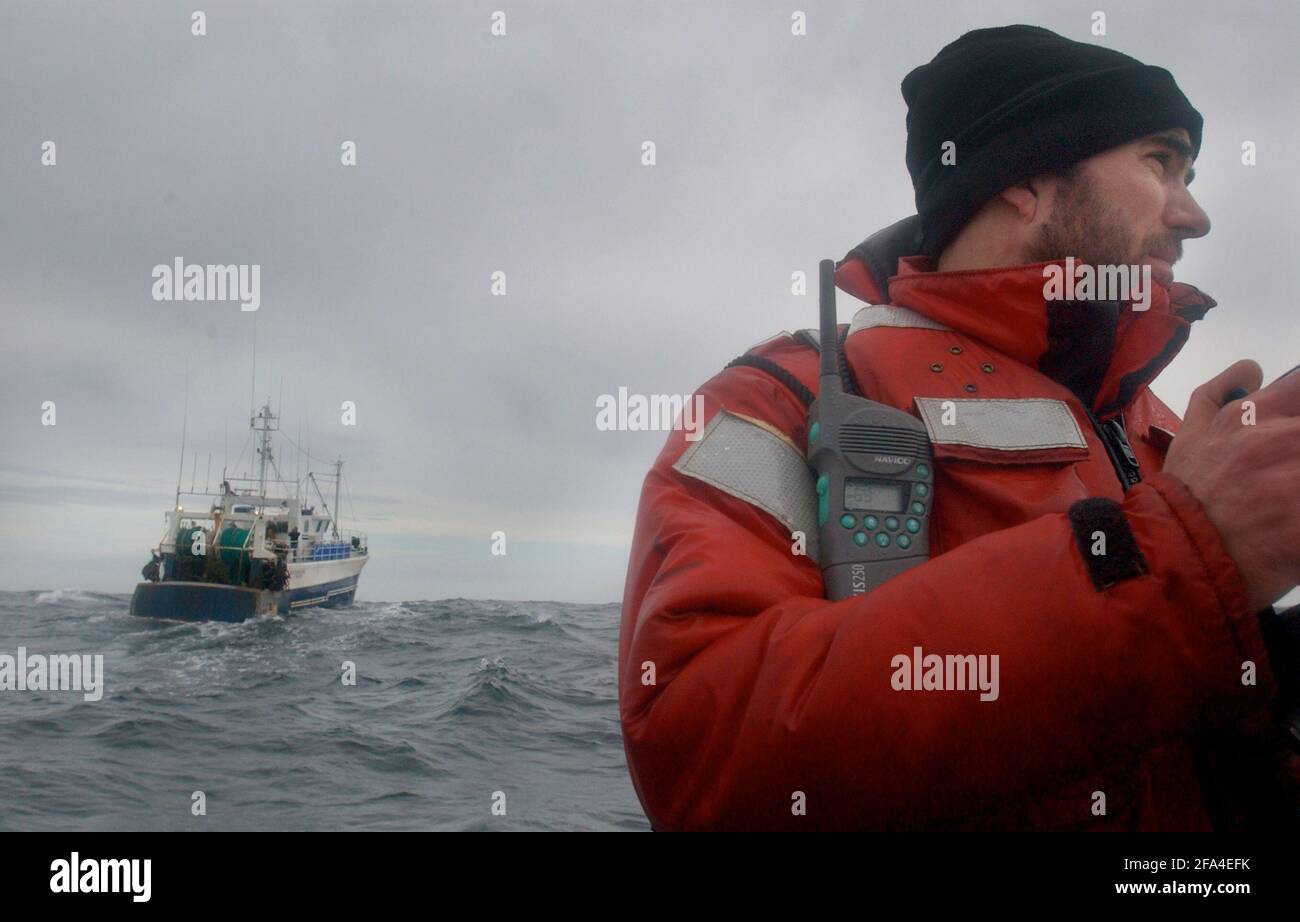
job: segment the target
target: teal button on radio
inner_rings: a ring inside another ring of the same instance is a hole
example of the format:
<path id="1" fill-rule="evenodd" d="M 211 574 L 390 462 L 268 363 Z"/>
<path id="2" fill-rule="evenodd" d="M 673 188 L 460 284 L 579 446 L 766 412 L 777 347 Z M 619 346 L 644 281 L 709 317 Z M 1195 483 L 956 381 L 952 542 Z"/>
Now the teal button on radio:
<path id="1" fill-rule="evenodd" d="M 868 535 L 866 533 L 859 531 L 854 534 L 853 537 L 854 542 L 859 546 L 864 546 L 868 543 L 869 539 Z"/>
<path id="2" fill-rule="evenodd" d="M 919 497 L 924 497 L 928 495 L 929 487 L 926 483 L 916 483 L 914 489 L 915 495 Z"/>
<path id="3" fill-rule="evenodd" d="M 877 517 L 873 515 L 868 515 L 864 517 L 863 526 L 871 531 L 878 527 L 879 521 Z"/>
<path id="4" fill-rule="evenodd" d="M 820 434 L 820 422 L 814 422 L 810 429 L 808 437 L 810 444 L 816 442 Z"/>
<path id="5" fill-rule="evenodd" d="M 910 508 L 912 513 L 916 515 L 923 515 L 925 512 L 925 507 L 923 503 L 919 502 L 912 502 Z"/>
<path id="6" fill-rule="evenodd" d="M 828 517 L 829 511 L 829 475 L 823 474 L 816 480 L 816 491 L 818 495 L 818 526 L 824 525 Z"/>
<path id="7" fill-rule="evenodd" d="M 906 527 L 907 531 L 913 534 L 919 533 L 920 528 L 920 524 L 918 520 L 914 518 L 909 518 L 906 522 Z"/>
<path id="8" fill-rule="evenodd" d="M 899 534 L 896 538 L 896 542 L 899 547 L 905 549 L 909 547 L 911 543 L 911 539 L 905 534 Z"/>
<path id="9" fill-rule="evenodd" d="M 916 472 L 919 477 L 924 478 L 928 478 L 930 472 L 928 466 L 923 463 L 916 466 Z"/>
<path id="10" fill-rule="evenodd" d="M 855 527 L 856 523 L 856 518 L 850 514 L 843 514 L 840 520 L 842 526 L 846 529 L 851 529 Z"/>
<path id="11" fill-rule="evenodd" d="M 899 520 L 893 516 L 888 516 L 885 520 L 885 527 L 891 531 L 896 531 L 899 527 Z"/>
<path id="12" fill-rule="evenodd" d="M 890 539 L 889 535 L 883 532 L 880 532 L 876 534 L 875 538 L 877 545 L 883 548 L 888 547 L 890 543 Z"/>

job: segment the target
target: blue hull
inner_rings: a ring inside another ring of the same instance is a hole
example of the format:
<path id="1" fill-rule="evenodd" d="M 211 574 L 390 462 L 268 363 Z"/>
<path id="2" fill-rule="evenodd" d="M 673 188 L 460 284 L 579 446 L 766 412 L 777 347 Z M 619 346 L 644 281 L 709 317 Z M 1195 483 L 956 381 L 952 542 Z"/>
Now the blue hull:
<path id="1" fill-rule="evenodd" d="M 349 605 L 354 601 L 359 576 L 354 575 L 336 581 L 278 592 L 217 584 L 179 581 L 147 582 L 138 584 L 131 600 L 130 614 L 168 620 L 239 622 L 262 615 L 283 614 L 309 607 L 339 607 Z"/>

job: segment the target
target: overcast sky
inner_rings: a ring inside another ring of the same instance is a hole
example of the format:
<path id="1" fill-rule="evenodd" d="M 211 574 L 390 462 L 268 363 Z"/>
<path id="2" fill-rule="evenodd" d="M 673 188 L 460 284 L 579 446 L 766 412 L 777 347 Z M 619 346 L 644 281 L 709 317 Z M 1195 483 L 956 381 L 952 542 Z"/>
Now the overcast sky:
<path id="1" fill-rule="evenodd" d="M 1089 35 L 1093 3 L 762 2 L 62 3 L 5 1 L 0 7 L 0 299 L 4 314 L 0 473 L 1 588 L 130 591 L 159 534 L 176 482 L 188 368 L 190 390 L 185 487 L 196 450 L 199 484 L 245 445 L 255 322 L 258 398 L 282 396 L 285 431 L 308 430 L 312 455 L 342 455 L 358 527 L 369 532 L 373 554 L 359 593 L 370 600 L 469 597 L 611 601 L 620 598 L 640 484 L 665 434 L 596 430 L 596 398 L 624 387 L 641 394 L 687 394 L 750 345 L 780 330 L 815 325 L 816 295 L 791 296 L 790 274 L 843 254 L 871 232 L 916 210 L 904 159 L 903 76 L 968 29 L 1025 21 L 1169 68 L 1206 121 L 1194 192 L 1214 222 L 1209 238 L 1188 242 L 1177 274 L 1220 300 L 1153 389 L 1180 414 L 1193 387 L 1241 356 L 1260 360 L 1268 381 L 1300 360 L 1296 288 L 1300 6 L 1290 2 L 1105 4 L 1108 35 Z M 151 269 L 174 261 L 261 265 L 261 308 L 254 314 L 231 302 L 155 302 Z M 793 9 L 807 11 L 807 36 L 790 35 Z M 357 402 L 358 426 L 340 425 L 342 401 Z M 1240 165 L 1242 141 L 1258 144 L 1258 166 Z M 490 35 L 492 10 L 506 10 L 506 36 Z M 507 532 L 507 556 L 490 555 L 490 535 Z M 194 7 L 206 12 L 206 36 L 190 34 Z M 57 426 L 41 426 L 42 402 L 56 402 Z M 356 142 L 357 166 L 340 164 L 342 142 Z M 43 142 L 56 142 L 57 166 L 41 165 Z M 657 165 L 641 165 L 641 144 L 656 143 Z M 505 272 L 507 295 L 492 296 L 492 273 Z M 841 294 L 843 320 L 858 303 Z"/>

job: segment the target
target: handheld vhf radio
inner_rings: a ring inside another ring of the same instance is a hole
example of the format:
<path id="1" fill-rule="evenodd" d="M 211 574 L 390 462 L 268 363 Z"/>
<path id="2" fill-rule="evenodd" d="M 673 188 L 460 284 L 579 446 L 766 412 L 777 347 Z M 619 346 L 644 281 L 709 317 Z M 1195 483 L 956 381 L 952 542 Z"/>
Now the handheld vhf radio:
<path id="1" fill-rule="evenodd" d="M 929 521 L 934 498 L 934 474 L 931 444 L 923 423 L 908 413 L 844 392 L 841 376 L 833 260 L 821 260 L 820 265 L 820 392 L 809 413 L 808 459 L 816 475 L 820 561 L 827 599 L 838 600 L 867 593 L 893 576 L 926 561 L 929 556 Z"/>

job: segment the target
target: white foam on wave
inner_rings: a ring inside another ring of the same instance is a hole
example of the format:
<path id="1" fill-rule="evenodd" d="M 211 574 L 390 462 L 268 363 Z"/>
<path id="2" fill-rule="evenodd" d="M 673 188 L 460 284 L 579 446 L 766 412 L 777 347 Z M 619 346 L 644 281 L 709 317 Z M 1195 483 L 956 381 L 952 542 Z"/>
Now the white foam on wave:
<path id="1" fill-rule="evenodd" d="M 98 601 L 95 596 L 80 590 L 67 588 L 41 592 L 35 598 L 34 603 L 39 605 L 56 604 L 83 604 L 94 603 Z"/>

